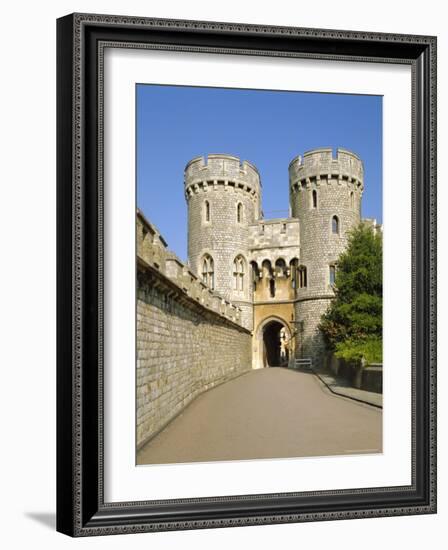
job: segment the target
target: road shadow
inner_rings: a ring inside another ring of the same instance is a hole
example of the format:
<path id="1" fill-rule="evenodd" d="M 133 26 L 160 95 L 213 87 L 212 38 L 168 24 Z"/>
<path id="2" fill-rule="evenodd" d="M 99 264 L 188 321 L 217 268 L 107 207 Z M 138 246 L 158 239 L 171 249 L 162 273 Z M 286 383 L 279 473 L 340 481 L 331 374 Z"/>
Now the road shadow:
<path id="1" fill-rule="evenodd" d="M 298 372 L 302 374 L 315 375 L 319 376 L 320 375 L 324 376 L 331 377 L 331 381 L 330 379 L 326 381 L 326 385 L 333 387 L 349 388 L 353 388 L 352 384 L 347 380 L 341 377 L 337 376 L 329 370 L 324 367 L 320 365 L 316 366 L 309 367 L 290 367 L 287 369 L 294 372 Z"/>

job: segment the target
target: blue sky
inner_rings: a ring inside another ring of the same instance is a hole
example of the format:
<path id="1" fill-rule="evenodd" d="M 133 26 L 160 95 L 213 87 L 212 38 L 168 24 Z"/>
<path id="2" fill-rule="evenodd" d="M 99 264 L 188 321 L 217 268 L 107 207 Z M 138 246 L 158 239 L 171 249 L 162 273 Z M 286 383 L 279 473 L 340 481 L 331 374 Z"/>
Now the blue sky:
<path id="1" fill-rule="evenodd" d="M 325 147 L 350 149 L 361 157 L 365 167 L 362 217 L 373 217 L 382 223 L 382 96 L 375 96 L 188 87 L 138 84 L 137 92 L 137 205 L 151 222 L 157 226 L 173 251 L 182 259 L 187 260 L 187 209 L 183 189 L 183 170 L 188 161 L 195 157 L 212 153 L 227 153 L 252 162 L 259 170 L 263 186 L 262 207 L 266 218 L 288 216 L 288 166 L 292 158 L 311 149 Z"/>

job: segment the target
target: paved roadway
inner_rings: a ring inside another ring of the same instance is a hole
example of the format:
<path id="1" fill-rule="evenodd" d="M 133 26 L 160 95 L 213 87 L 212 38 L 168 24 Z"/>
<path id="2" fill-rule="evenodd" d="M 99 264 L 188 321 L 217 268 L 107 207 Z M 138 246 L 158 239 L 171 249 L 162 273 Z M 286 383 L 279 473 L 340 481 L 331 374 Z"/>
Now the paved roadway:
<path id="1" fill-rule="evenodd" d="M 282 368 L 267 368 L 250 372 L 206 392 L 198 397 L 176 418 L 138 453 L 137 464 L 178 463 L 200 461 L 316 456 L 382 452 L 382 410 L 332 394 L 314 374 L 289 370 Z"/>

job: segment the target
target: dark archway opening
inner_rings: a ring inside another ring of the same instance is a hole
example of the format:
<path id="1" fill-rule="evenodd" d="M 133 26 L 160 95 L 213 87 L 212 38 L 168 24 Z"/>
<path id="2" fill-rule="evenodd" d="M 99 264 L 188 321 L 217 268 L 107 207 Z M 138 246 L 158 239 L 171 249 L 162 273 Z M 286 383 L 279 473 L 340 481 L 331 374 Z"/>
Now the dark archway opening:
<path id="1" fill-rule="evenodd" d="M 264 327 L 263 336 L 265 363 L 270 367 L 283 366 L 288 364 L 288 351 L 285 347 L 284 342 L 286 336 L 285 332 L 285 328 L 283 324 L 277 321 L 271 321 Z"/>

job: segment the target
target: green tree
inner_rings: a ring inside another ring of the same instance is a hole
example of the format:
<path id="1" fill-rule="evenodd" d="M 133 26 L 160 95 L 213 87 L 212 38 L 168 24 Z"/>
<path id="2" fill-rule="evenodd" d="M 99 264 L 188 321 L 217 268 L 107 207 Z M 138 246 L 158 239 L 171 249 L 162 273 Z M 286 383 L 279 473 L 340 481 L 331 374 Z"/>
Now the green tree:
<path id="1" fill-rule="evenodd" d="M 326 339 L 330 349 L 335 352 L 336 356 L 349 360 L 363 357 L 369 362 L 382 361 L 382 238 L 380 234 L 375 234 L 371 228 L 365 224 L 361 224 L 350 233 L 348 247 L 338 260 L 334 287 L 335 293 L 335 298 L 327 311 L 322 317 L 320 327 Z"/>

